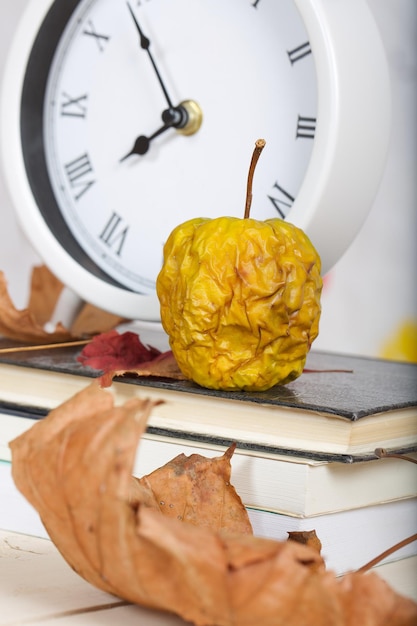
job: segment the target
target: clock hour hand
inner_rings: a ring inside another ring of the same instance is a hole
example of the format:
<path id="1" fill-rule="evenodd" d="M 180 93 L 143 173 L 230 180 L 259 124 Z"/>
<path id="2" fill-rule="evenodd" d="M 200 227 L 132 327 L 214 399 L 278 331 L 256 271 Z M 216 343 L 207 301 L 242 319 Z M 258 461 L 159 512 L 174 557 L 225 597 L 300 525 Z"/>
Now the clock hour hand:
<path id="1" fill-rule="evenodd" d="M 128 8 L 133 20 L 139 34 L 140 41 L 140 45 L 142 49 L 146 50 L 163 92 L 167 102 L 170 109 L 174 108 L 157 66 L 150 50 L 151 41 L 144 34 L 132 9 L 128 1 L 127 3 Z"/>
<path id="2" fill-rule="evenodd" d="M 132 155 L 143 155 L 147 153 L 149 149 L 151 141 L 171 127 L 173 125 L 165 124 L 152 134 L 148 137 L 144 135 L 137 137 L 134 143 L 132 150 L 120 159 L 120 162 L 122 162 Z"/>
<path id="3" fill-rule="evenodd" d="M 170 108 L 163 111 L 162 116 L 163 125 L 151 135 L 149 137 L 142 135 L 136 138 L 132 150 L 120 159 L 121 162 L 133 155 L 143 155 L 147 153 L 149 149 L 151 141 L 170 128 L 174 128 L 180 130 L 182 129 L 187 130 L 187 125 L 190 121 L 190 117 L 186 107 L 181 104 L 179 106 Z"/>

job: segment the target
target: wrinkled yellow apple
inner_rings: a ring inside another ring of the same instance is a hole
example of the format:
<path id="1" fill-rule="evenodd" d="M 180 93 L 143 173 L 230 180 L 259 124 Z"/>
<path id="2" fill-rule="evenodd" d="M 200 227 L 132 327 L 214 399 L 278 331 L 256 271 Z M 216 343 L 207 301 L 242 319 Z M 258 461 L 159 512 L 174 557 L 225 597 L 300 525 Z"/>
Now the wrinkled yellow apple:
<path id="1" fill-rule="evenodd" d="M 227 390 L 265 390 L 275 385 L 288 383 L 302 373 L 308 351 L 317 335 L 321 310 L 320 299 L 322 284 L 319 255 L 304 232 L 290 223 L 277 218 L 261 221 L 250 218 L 220 217 L 214 219 L 196 218 L 177 226 L 170 235 L 165 245 L 163 266 L 157 278 L 157 292 L 160 303 L 162 324 L 169 337 L 171 349 L 183 374 L 200 385 L 209 388 Z"/>

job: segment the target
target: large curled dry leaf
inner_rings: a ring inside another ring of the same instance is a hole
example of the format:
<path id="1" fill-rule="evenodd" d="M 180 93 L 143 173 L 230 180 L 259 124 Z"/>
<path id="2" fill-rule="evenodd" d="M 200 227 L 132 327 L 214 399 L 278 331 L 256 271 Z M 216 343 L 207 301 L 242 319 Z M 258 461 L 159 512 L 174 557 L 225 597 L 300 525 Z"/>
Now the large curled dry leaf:
<path id="1" fill-rule="evenodd" d="M 220 486 L 221 501 L 227 501 L 227 521 L 214 517 L 212 527 L 201 526 L 192 511 L 189 524 L 180 520 L 188 503 L 200 510 L 203 520 L 206 501 L 209 519 L 217 489 L 210 491 L 210 485 L 201 485 L 200 458 L 194 462 L 181 456 L 161 470 L 140 480 L 134 480 L 131 474 L 138 443 L 154 403 L 134 398 L 121 407 L 113 407 L 113 396 L 95 381 L 90 386 L 53 411 L 47 417 L 11 443 L 13 476 L 17 486 L 38 511 L 52 539 L 70 565 L 85 579 L 102 589 L 134 603 L 175 613 L 198 626 L 303 626 L 310 624 L 317 626 L 410 626 L 417 623 L 417 604 L 397 594 L 375 574 L 351 574 L 338 579 L 324 568 L 323 560 L 317 551 L 294 541 L 278 542 L 254 537 L 247 532 L 236 532 L 244 523 L 240 498 L 234 498 L 227 468 L 229 451 L 222 459 L 207 464 L 215 475 L 203 473 L 203 479 Z M 182 513 L 170 517 L 161 501 L 168 502 L 168 512 L 181 507 Z M 173 487 L 177 476 L 182 478 L 176 492 Z M 229 489 L 232 497 L 224 498 Z"/>

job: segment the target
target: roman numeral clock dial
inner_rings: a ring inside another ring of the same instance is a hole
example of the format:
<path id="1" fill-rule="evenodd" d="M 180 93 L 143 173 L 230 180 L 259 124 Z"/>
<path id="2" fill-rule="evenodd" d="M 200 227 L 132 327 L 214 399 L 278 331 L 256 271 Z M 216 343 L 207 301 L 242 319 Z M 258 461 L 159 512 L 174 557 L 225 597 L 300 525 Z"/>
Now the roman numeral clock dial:
<path id="1" fill-rule="evenodd" d="M 19 217 L 33 243 L 55 273 L 81 297 L 111 311 L 132 318 L 159 320 L 159 310 L 154 283 L 162 263 L 162 247 L 172 228 L 187 219 L 200 216 L 243 215 L 247 168 L 254 141 L 261 136 L 268 142 L 254 181 L 252 215 L 259 220 L 277 216 L 292 220 L 307 231 L 318 248 L 327 270 L 345 250 L 361 223 L 383 165 L 379 155 L 368 188 L 362 194 L 360 216 L 337 232 L 335 179 L 338 183 L 340 197 L 346 199 L 346 167 L 353 163 L 353 180 L 363 151 L 352 149 L 356 140 L 364 142 L 373 125 L 388 126 L 389 107 L 380 106 L 382 92 L 387 89 L 385 66 L 377 32 L 364 0 L 340 2 L 337 15 L 329 0 L 159 0 L 31 0 L 15 38 L 6 74 L 7 106 L 2 121 L 3 149 L 11 191 Z M 340 89 L 360 91 L 367 107 L 378 96 L 379 113 L 365 125 L 359 120 L 357 100 L 349 96 L 348 109 L 340 111 Z M 383 69 L 372 90 L 366 86 L 371 70 L 360 56 L 365 43 Z M 352 44 L 343 33 L 359 19 L 365 26 Z M 352 62 L 356 65 L 358 86 L 351 86 Z M 385 153 L 384 136 L 378 140 L 378 155 Z M 20 81 L 11 79 L 18 66 Z"/>

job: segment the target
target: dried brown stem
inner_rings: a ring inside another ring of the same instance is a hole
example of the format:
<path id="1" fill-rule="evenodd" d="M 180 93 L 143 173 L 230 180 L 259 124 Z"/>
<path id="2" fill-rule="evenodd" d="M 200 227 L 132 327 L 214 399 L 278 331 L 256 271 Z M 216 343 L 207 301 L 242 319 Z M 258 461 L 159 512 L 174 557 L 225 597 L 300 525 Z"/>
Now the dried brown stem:
<path id="1" fill-rule="evenodd" d="M 0 354 L 29 351 L 35 351 L 39 350 L 61 348 L 86 345 L 91 342 L 91 337 L 90 339 L 69 341 L 70 342 L 61 342 L 49 344 L 37 345 L 22 346 L 3 348 L 0 349 Z"/>
<path id="2" fill-rule="evenodd" d="M 380 458 L 393 458 L 402 460 L 417 464 L 417 459 L 412 458 L 412 457 L 397 453 L 393 453 L 389 452 L 383 448 L 376 448 L 374 452 L 377 457 Z"/>
<path id="3" fill-rule="evenodd" d="M 369 570 L 391 554 L 403 547 L 417 540 L 417 533 L 409 537 L 396 544 L 379 555 L 357 570 L 357 573 L 363 573 Z"/>
<path id="4" fill-rule="evenodd" d="M 258 139 L 255 144 L 255 147 L 253 152 L 248 175 L 247 188 L 245 208 L 244 218 L 246 219 L 249 218 L 251 205 L 252 201 L 252 188 L 254 172 L 260 155 L 266 143 L 265 139 Z"/>
<path id="5" fill-rule="evenodd" d="M 379 555 L 357 570 L 358 573 L 363 573 L 369 570 L 387 557 L 401 548 L 417 540 L 417 533 L 396 544 Z M 417 463 L 417 460 L 411 457 L 405 455 L 389 452 L 383 448 L 377 448 L 373 451 L 378 458 L 393 458 L 408 461 L 413 463 Z"/>

